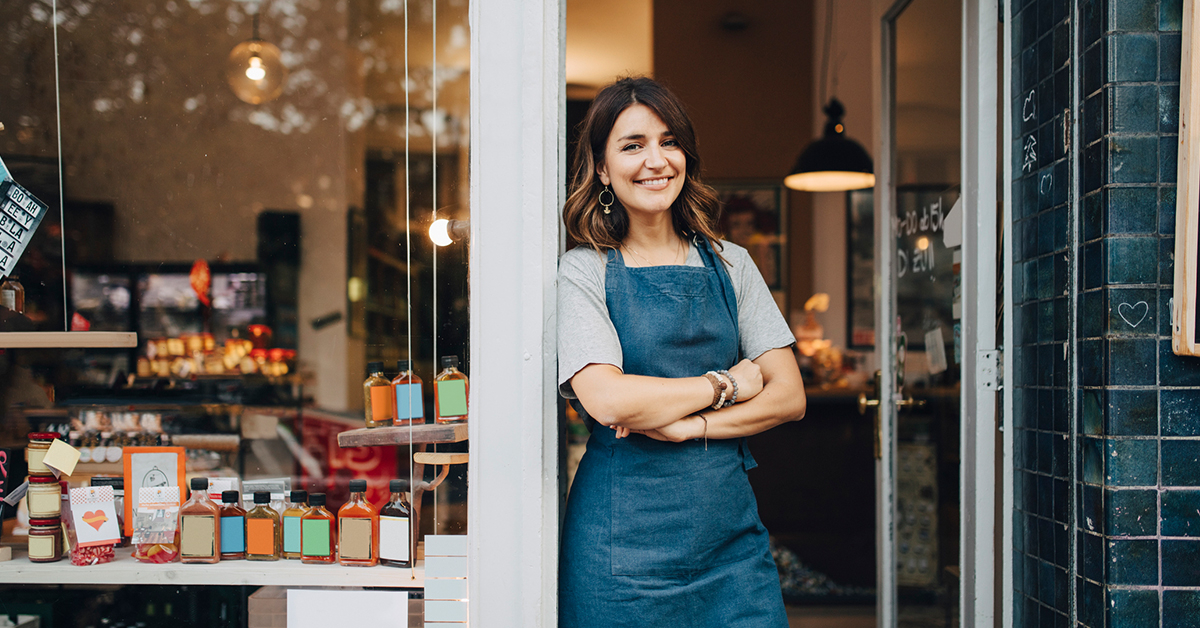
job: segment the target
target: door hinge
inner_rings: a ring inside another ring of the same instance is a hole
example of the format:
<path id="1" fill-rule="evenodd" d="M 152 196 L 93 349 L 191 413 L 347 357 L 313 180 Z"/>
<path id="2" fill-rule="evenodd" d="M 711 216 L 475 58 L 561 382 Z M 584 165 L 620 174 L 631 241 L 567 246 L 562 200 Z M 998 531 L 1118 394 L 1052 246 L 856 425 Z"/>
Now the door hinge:
<path id="1" fill-rule="evenodd" d="M 1003 383 L 1003 353 L 999 348 L 990 350 L 979 350 L 976 354 L 976 378 L 977 386 L 987 390 L 1001 390 Z"/>

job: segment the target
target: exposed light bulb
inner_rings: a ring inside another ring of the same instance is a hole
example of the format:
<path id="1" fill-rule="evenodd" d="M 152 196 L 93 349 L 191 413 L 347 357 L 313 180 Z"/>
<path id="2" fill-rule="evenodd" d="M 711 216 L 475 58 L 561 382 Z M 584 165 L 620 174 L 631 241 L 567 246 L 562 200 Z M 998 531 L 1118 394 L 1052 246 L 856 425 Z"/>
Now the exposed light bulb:
<path id="1" fill-rule="evenodd" d="M 436 246 L 447 246 L 453 242 L 449 233 L 449 220 L 445 219 L 437 219 L 431 225 L 428 232 L 431 240 Z"/>
<path id="2" fill-rule="evenodd" d="M 257 55 L 249 57 L 249 64 L 245 71 L 246 77 L 254 81 L 260 81 L 264 79 L 266 75 L 266 71 L 263 65 L 262 59 Z"/>

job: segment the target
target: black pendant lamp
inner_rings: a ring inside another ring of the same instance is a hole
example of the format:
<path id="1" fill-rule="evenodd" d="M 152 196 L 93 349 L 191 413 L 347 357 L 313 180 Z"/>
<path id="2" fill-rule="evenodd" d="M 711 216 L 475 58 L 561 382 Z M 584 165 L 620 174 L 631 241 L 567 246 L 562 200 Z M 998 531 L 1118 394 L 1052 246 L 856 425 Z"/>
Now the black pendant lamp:
<path id="1" fill-rule="evenodd" d="M 844 106 L 835 97 L 822 109 L 827 116 L 823 137 L 810 143 L 800 155 L 790 173 L 784 180 L 785 185 L 792 189 L 816 192 L 843 191 L 873 187 L 875 182 L 872 158 L 859 143 L 845 136 L 842 120 L 845 113 Z"/>

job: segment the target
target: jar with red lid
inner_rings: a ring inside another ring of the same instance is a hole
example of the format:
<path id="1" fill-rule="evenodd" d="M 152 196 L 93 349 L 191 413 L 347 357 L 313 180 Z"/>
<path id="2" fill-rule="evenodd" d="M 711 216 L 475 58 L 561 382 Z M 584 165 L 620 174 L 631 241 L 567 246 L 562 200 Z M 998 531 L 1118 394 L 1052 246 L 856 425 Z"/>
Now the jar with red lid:
<path id="1" fill-rule="evenodd" d="M 28 491 L 26 497 L 28 509 L 31 519 L 39 518 L 61 517 L 61 486 L 59 480 L 52 476 L 30 476 Z"/>
<path id="2" fill-rule="evenodd" d="M 53 441 L 62 437 L 58 432 L 31 432 L 28 436 L 29 442 L 26 449 L 26 458 L 29 476 L 52 476 L 53 472 L 44 465 L 43 461 Z"/>
<path id="3" fill-rule="evenodd" d="M 31 518 L 28 539 L 29 561 L 41 563 L 60 561 L 63 557 L 63 537 L 60 517 L 52 517 L 50 518 Z"/>

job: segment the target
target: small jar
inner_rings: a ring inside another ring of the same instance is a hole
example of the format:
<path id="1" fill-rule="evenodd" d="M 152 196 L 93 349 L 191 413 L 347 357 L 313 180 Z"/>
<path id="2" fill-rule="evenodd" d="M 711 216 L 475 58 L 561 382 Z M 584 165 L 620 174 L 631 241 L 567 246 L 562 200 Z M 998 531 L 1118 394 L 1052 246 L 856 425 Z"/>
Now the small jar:
<path id="1" fill-rule="evenodd" d="M 60 438 L 60 434 L 53 432 L 32 432 L 28 434 L 29 442 L 26 449 L 26 458 L 29 476 L 53 476 L 53 472 L 44 465 L 43 461 L 53 441 Z"/>
<path id="2" fill-rule="evenodd" d="M 60 518 L 55 516 L 50 518 L 31 518 L 28 546 L 30 561 L 40 563 L 60 561 L 63 557 L 63 538 Z"/>
<path id="3" fill-rule="evenodd" d="M 61 487 L 59 481 L 52 476 L 30 476 L 28 491 L 26 497 L 29 514 L 31 519 L 57 518 L 61 516 Z"/>

